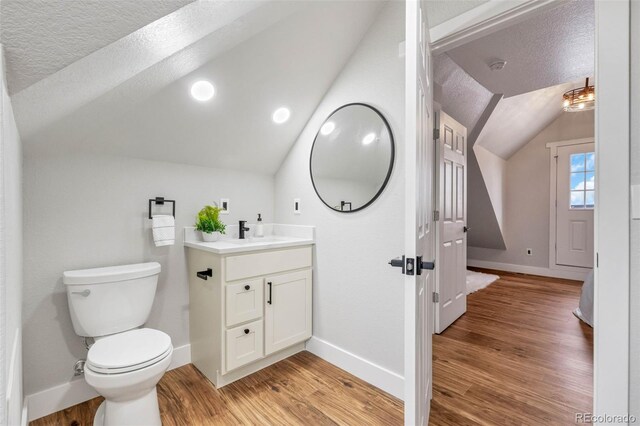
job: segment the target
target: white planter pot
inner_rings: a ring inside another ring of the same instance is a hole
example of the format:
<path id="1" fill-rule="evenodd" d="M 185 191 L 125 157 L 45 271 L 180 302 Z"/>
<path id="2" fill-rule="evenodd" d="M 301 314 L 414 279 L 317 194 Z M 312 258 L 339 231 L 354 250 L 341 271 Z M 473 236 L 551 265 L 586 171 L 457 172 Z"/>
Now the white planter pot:
<path id="1" fill-rule="evenodd" d="M 203 241 L 208 242 L 215 242 L 219 240 L 221 235 L 221 233 L 216 231 L 217 232 L 209 233 L 201 232 Z"/>

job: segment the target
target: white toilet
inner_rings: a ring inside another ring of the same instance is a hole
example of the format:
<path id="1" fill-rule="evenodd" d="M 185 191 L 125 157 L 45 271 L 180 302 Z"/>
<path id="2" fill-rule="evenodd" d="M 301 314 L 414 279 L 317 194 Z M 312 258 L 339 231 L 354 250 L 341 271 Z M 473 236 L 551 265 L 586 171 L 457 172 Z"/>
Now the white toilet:
<path id="1" fill-rule="evenodd" d="M 89 350 L 84 370 L 86 382 L 106 399 L 98 409 L 94 419 L 94 426 L 161 425 L 156 386 L 171 362 L 173 348 L 170 337 L 161 331 L 147 328 L 140 328 L 148 318 L 153 302 L 161 266 L 157 262 L 63 272 L 63 281 L 66 286 L 70 312 L 75 332 L 80 336 L 95 338 L 95 342 Z"/>

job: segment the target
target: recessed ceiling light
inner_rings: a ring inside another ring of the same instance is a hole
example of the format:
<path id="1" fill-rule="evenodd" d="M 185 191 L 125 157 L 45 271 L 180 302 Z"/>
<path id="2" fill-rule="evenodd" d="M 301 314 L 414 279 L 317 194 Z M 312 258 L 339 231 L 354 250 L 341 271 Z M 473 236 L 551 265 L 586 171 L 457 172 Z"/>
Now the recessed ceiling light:
<path id="1" fill-rule="evenodd" d="M 289 109 L 285 107 L 281 107 L 274 112 L 272 116 L 273 121 L 278 124 L 281 124 L 285 122 L 289 119 L 290 115 L 290 111 Z"/>
<path id="2" fill-rule="evenodd" d="M 210 100 L 214 96 L 215 90 L 213 84 L 205 80 L 201 80 L 194 83 L 191 88 L 191 93 L 192 97 L 198 101 L 203 102 Z"/>
<path id="3" fill-rule="evenodd" d="M 325 123 L 324 124 L 320 130 L 321 134 L 326 136 L 333 132 L 333 131 L 335 128 L 335 123 L 334 123 L 330 121 Z"/>
<path id="4" fill-rule="evenodd" d="M 370 144 L 376 140 L 376 134 L 374 133 L 369 133 L 362 139 L 362 143 L 365 145 L 369 145 Z"/>

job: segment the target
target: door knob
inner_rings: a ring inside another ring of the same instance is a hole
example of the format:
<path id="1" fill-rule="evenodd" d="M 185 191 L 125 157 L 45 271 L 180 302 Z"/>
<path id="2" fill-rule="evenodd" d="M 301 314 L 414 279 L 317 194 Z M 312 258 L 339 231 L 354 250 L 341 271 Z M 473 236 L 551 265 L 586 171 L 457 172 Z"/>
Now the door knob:
<path id="1" fill-rule="evenodd" d="M 404 275 L 405 271 L 405 257 L 403 254 L 403 256 L 396 258 L 395 258 L 388 262 L 392 267 L 398 267 L 402 268 L 402 272 Z"/>
<path id="2" fill-rule="evenodd" d="M 251 286 L 250 288 L 250 285 L 245 285 L 244 288 L 246 290 L 250 290 Z"/>
<path id="3" fill-rule="evenodd" d="M 197 272 L 197 277 L 202 279 L 207 281 L 208 277 L 212 277 L 213 272 L 211 267 L 206 270 Z"/>

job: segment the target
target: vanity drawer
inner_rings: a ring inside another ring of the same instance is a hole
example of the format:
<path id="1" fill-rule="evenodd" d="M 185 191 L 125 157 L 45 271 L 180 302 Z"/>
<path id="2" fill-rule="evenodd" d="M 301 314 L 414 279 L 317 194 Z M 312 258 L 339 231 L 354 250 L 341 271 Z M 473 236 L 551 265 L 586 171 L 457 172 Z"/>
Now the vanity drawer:
<path id="1" fill-rule="evenodd" d="M 233 281 L 251 277 L 262 276 L 297 269 L 307 268 L 312 266 L 312 247 L 307 246 L 290 249 L 253 253 L 234 256 L 230 256 L 226 258 L 226 281 Z"/>
<path id="2" fill-rule="evenodd" d="M 225 285 L 225 294 L 226 326 L 229 327 L 245 322 L 261 318 L 263 314 L 263 279 L 255 279 L 253 280 L 246 280 L 233 284 L 229 284 Z"/>
<path id="3" fill-rule="evenodd" d="M 253 322 L 226 331 L 226 371 L 230 371 L 264 357 L 263 342 L 264 337 L 263 328 L 263 320 Z"/>

